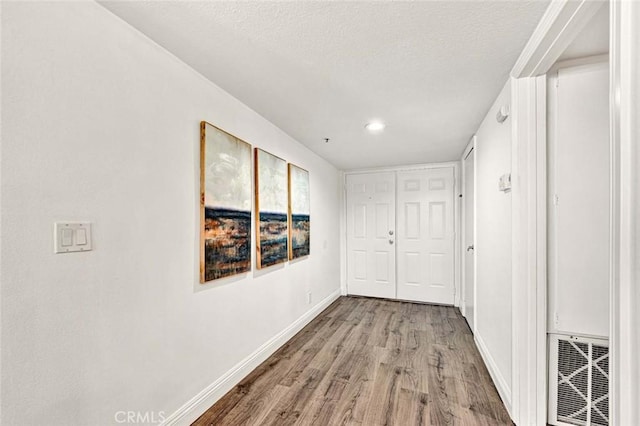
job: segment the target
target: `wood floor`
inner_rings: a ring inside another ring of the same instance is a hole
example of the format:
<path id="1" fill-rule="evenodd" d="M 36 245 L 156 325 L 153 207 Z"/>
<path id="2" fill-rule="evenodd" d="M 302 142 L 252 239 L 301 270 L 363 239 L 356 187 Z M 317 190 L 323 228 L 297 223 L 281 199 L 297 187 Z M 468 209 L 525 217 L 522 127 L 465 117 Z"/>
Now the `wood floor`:
<path id="1" fill-rule="evenodd" d="M 366 298 L 341 297 L 199 418 L 194 425 L 399 425 L 508 425 L 512 424 L 476 348 L 465 320 L 455 308 Z"/>

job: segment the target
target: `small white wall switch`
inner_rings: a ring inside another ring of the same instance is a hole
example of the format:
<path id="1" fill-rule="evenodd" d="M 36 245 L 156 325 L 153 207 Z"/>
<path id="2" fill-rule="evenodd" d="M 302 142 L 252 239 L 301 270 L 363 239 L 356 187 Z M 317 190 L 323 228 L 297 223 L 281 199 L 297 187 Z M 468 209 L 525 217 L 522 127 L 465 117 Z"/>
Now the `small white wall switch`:
<path id="1" fill-rule="evenodd" d="M 83 228 L 78 228 L 76 231 L 76 245 L 86 245 L 87 243 L 86 230 Z"/>
<path id="2" fill-rule="evenodd" d="M 92 250 L 91 237 L 91 223 L 85 222 L 56 222 L 54 228 L 54 239 L 55 243 L 54 250 L 55 253 L 66 253 L 86 251 Z"/>
<path id="3" fill-rule="evenodd" d="M 499 178 L 499 190 L 505 192 L 509 192 L 511 189 L 511 175 L 512 174 L 508 173 L 503 175 Z"/>
<path id="4" fill-rule="evenodd" d="M 61 246 L 64 247 L 69 247 L 73 245 L 73 229 L 63 228 L 61 230 Z"/>

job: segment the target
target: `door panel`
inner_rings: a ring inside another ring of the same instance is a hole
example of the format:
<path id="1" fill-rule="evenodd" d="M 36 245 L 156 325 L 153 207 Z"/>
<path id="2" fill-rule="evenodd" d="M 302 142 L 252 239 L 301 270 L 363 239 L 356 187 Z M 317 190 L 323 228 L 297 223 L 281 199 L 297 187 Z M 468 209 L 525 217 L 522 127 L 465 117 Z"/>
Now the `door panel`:
<path id="1" fill-rule="evenodd" d="M 353 268 L 354 278 L 357 280 L 367 280 L 367 270 L 366 251 L 362 250 L 353 250 Z"/>
<path id="2" fill-rule="evenodd" d="M 375 297 L 396 298 L 395 231 L 395 174 L 391 172 L 366 174 L 348 175 L 346 179 L 347 189 L 347 285 L 349 294 Z"/>
<path id="3" fill-rule="evenodd" d="M 445 214 L 446 207 L 444 202 L 429 202 L 429 225 L 430 237 L 433 239 L 444 239 L 446 235 L 446 231 Z"/>
<path id="4" fill-rule="evenodd" d="M 548 323 L 550 332 L 607 337 L 609 333 L 609 283 L 610 265 L 609 254 L 610 226 L 609 207 L 610 195 L 609 96 L 609 70 L 608 61 L 576 67 L 564 68 L 558 71 L 557 84 L 550 88 L 552 95 L 555 91 L 555 113 L 550 119 L 549 158 L 549 270 L 549 298 Z"/>
<path id="5" fill-rule="evenodd" d="M 416 252 L 404 252 L 404 258 L 406 270 L 405 285 L 420 285 L 421 268 L 420 253 Z"/>
<path id="6" fill-rule="evenodd" d="M 474 330 L 475 294 L 475 263 L 474 240 L 475 215 L 474 202 L 474 190 L 475 186 L 474 177 L 474 151 L 473 149 L 464 161 L 464 196 L 463 200 L 464 204 L 464 238 L 463 247 L 465 248 L 464 257 L 464 308 L 465 317 L 472 331 Z"/>
<path id="7" fill-rule="evenodd" d="M 354 217 L 353 223 L 354 225 L 354 238 L 366 238 L 366 214 L 367 206 L 363 204 L 355 205 L 354 207 L 353 213 Z"/>
<path id="8" fill-rule="evenodd" d="M 398 186 L 398 238 L 397 242 L 398 258 L 398 277 L 397 294 L 399 299 L 442 304 L 454 304 L 454 258 L 453 167 L 397 172 Z"/>

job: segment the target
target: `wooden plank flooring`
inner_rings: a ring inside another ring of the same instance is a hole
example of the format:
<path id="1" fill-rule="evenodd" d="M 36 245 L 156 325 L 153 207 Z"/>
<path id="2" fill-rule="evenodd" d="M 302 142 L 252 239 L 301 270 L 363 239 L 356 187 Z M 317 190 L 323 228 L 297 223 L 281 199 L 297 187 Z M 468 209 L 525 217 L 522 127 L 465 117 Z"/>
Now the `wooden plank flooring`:
<path id="1" fill-rule="evenodd" d="M 357 297 L 341 297 L 200 417 L 193 425 L 360 425 L 364 426 L 387 425 L 409 426 L 414 425 L 512 425 L 475 345 L 465 320 L 455 308 Z"/>

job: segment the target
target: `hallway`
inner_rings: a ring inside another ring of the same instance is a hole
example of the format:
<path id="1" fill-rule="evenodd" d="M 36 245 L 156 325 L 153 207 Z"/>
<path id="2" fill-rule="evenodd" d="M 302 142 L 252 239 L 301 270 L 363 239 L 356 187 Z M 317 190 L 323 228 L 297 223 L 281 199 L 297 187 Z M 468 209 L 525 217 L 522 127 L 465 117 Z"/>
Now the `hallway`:
<path id="1" fill-rule="evenodd" d="M 197 420 L 194 425 L 431 425 L 508 425 L 512 424 L 477 350 L 467 324 L 456 308 L 355 297 L 341 297 Z"/>
<path id="2" fill-rule="evenodd" d="M 0 77 L 0 425 L 104 426 L 275 425 L 420 425 L 617 426 L 640 425 L 640 94 L 640 0 L 462 1 L 188 1 L 174 0 L 0 1 L 1 52 Z"/>

